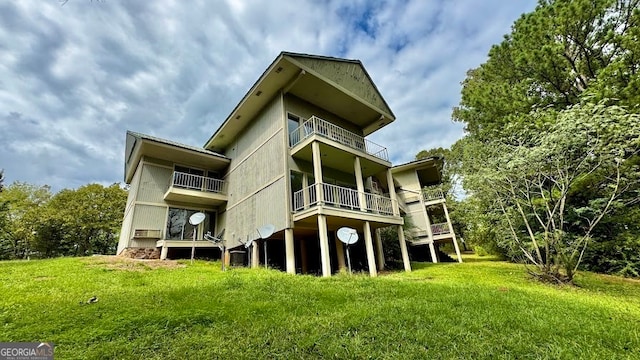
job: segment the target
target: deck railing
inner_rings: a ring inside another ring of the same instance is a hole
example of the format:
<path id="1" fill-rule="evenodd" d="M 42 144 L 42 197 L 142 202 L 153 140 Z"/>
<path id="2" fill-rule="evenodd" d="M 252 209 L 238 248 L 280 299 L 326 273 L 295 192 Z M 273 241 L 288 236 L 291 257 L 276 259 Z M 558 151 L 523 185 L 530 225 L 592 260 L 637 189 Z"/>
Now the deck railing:
<path id="1" fill-rule="evenodd" d="M 223 194 L 226 192 L 225 185 L 225 181 L 217 179 L 197 175 L 174 171 L 173 175 L 172 186 L 182 188 L 207 192 L 219 193 Z"/>
<path id="2" fill-rule="evenodd" d="M 315 134 L 332 140 L 357 150 L 361 151 L 385 161 L 389 161 L 388 152 L 386 148 L 350 131 L 315 116 L 313 116 L 289 134 L 290 143 L 290 147 L 293 147 L 307 138 Z"/>
<path id="3" fill-rule="evenodd" d="M 380 195 L 368 193 L 361 193 L 356 190 L 344 187 L 323 183 L 312 185 L 295 192 L 293 196 L 293 211 L 297 212 L 318 204 L 316 188 L 320 185 L 322 203 L 328 206 L 377 214 L 394 216 L 392 199 Z M 363 207 L 360 206 L 363 200 Z"/>
<path id="4" fill-rule="evenodd" d="M 443 191 L 439 188 L 424 188 L 422 192 L 424 201 L 426 202 L 436 200 L 440 200 L 445 198 Z"/>
<path id="5" fill-rule="evenodd" d="M 434 236 L 448 234 L 451 232 L 448 223 L 444 223 L 432 224 L 431 227 L 432 233 Z"/>

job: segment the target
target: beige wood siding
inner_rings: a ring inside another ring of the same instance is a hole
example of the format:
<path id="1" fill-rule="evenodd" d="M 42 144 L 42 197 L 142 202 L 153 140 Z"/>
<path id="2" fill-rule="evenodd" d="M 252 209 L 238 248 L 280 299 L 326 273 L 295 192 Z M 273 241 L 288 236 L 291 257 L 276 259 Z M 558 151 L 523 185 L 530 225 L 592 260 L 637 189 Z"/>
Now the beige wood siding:
<path id="1" fill-rule="evenodd" d="M 138 192 L 137 201 L 157 203 L 164 203 L 164 193 L 168 190 L 170 183 L 173 170 L 169 168 L 156 166 L 148 163 L 144 163 L 142 169 L 142 174 Z"/>
<path id="2" fill-rule="evenodd" d="M 133 212 L 132 231 L 139 229 L 160 230 L 164 238 L 165 226 L 166 228 L 167 206 L 160 206 L 136 204 Z M 146 247 L 150 242 L 146 240 L 142 241 L 135 239 L 131 239 L 129 247 Z M 154 243 L 148 247 L 155 247 L 155 240 Z M 132 233 L 130 235 L 132 238 Z"/>
<path id="3" fill-rule="evenodd" d="M 353 62 L 337 61 L 328 61 L 325 59 L 318 59 L 303 57 L 295 57 L 295 60 L 351 92 L 357 96 L 389 114 L 392 113 L 384 101 L 373 83 L 366 74 L 361 64 Z"/>
<path id="4" fill-rule="evenodd" d="M 130 184 L 123 219 L 123 223 L 121 229 L 119 237 L 119 241 L 117 249 L 117 254 L 118 254 L 127 247 L 128 247 L 132 232 L 131 227 L 133 219 L 133 211 L 134 207 L 141 176 L 141 167 L 138 167 L 134 175 Z"/>
<path id="5" fill-rule="evenodd" d="M 282 105 L 280 96 L 276 96 L 247 127 L 237 137 L 226 151 L 226 155 L 232 158 L 226 178 L 228 182 L 228 203 L 220 224 L 219 229 L 225 228 L 225 237 L 228 246 L 233 247 L 245 242 L 247 238 L 254 239 L 258 237 L 256 228 L 269 223 L 275 225 L 277 232 L 287 227 L 288 219 L 284 162 L 286 154 L 284 138 Z"/>
<path id="6" fill-rule="evenodd" d="M 419 201 L 421 190 L 419 179 L 415 170 L 409 170 L 407 171 L 394 173 L 393 177 L 396 183 L 400 186 L 401 190 L 398 191 L 397 195 L 403 199 L 407 205 L 407 215 L 410 219 L 410 222 L 417 228 L 424 230 L 428 229 L 422 206 L 422 202 Z M 402 191 L 402 190 L 409 190 L 414 192 Z"/>

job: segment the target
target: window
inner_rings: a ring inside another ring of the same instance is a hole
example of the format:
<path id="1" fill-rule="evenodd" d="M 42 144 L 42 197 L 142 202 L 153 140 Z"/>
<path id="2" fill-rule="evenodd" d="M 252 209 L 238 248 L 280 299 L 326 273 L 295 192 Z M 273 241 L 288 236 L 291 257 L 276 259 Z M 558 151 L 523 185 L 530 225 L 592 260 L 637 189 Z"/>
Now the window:
<path id="1" fill-rule="evenodd" d="M 193 239 L 194 230 L 196 233 L 196 239 L 202 239 L 204 234 L 209 231 L 214 235 L 215 227 L 215 214 L 210 212 L 205 212 L 205 219 L 202 226 L 201 224 L 202 231 L 189 223 L 190 216 L 199 211 L 195 210 L 170 207 L 167 220 L 167 226 L 165 238 L 169 240 L 189 240 Z"/>
<path id="2" fill-rule="evenodd" d="M 299 131 L 297 131 L 300 124 L 300 118 L 297 116 L 290 114 L 288 114 L 288 129 L 290 146 L 292 146 L 298 143 L 301 139 L 300 135 L 301 135 Z"/>

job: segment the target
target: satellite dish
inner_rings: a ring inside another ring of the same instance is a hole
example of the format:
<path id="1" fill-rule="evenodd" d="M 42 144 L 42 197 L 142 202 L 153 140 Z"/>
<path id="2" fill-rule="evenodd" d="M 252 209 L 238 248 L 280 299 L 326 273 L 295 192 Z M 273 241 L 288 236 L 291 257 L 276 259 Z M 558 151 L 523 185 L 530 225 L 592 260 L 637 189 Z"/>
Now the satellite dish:
<path id="1" fill-rule="evenodd" d="M 261 239 L 265 239 L 269 237 L 274 233 L 275 227 L 275 226 L 271 224 L 267 224 L 265 225 L 264 225 L 258 229 L 257 230 Z"/>
<path id="2" fill-rule="evenodd" d="M 257 229 L 257 231 L 261 239 L 265 240 L 270 237 L 273 233 L 276 227 L 272 224 L 266 224 Z M 264 252 L 265 268 L 269 267 L 268 266 L 267 247 L 267 242 L 265 241 L 263 242 Z"/>
<path id="3" fill-rule="evenodd" d="M 245 248 L 247 248 L 251 247 L 254 241 L 255 240 L 249 240 L 244 244 Z"/>
<path id="4" fill-rule="evenodd" d="M 349 246 L 356 243 L 359 238 L 356 230 L 352 228 L 346 227 L 342 227 L 337 230 L 336 234 L 339 240 L 345 244 L 347 249 L 346 248 L 347 257 L 349 272 L 351 275 L 351 266 Z"/>
<path id="5" fill-rule="evenodd" d="M 201 212 L 197 212 L 190 216 L 189 221 L 190 224 L 197 227 L 197 226 L 205 220 L 206 216 L 205 214 Z M 193 265 L 193 261 L 195 256 L 195 244 L 196 238 L 197 228 L 193 230 L 192 252 L 191 253 L 191 262 Z"/>
<path id="6" fill-rule="evenodd" d="M 337 230 L 337 236 L 339 240 L 347 245 L 351 245 L 355 244 L 358 240 L 359 239 L 357 231 L 355 229 L 347 227 L 342 227 Z"/>
<path id="7" fill-rule="evenodd" d="M 205 214 L 201 212 L 197 212 L 190 216 L 189 221 L 190 224 L 196 226 L 203 222 L 205 220 L 206 216 Z"/>

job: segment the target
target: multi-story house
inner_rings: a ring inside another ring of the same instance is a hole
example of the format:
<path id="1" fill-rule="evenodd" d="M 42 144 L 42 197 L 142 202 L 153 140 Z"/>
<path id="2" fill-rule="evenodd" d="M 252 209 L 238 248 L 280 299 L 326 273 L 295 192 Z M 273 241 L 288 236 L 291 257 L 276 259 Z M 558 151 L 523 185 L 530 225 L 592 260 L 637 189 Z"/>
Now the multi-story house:
<path id="1" fill-rule="evenodd" d="M 335 235 L 338 228 L 347 226 L 357 230 L 361 240 L 350 249 L 355 268 L 368 271 L 373 277 L 385 264 L 378 228 L 394 226 L 401 230 L 403 224 L 396 187 L 402 188 L 404 180 L 394 182 L 394 170 L 403 175 L 404 167 L 392 168 L 387 149 L 365 137 L 393 122 L 395 117 L 360 61 L 283 52 L 269 66 L 202 148 L 193 147 L 133 132 L 127 132 L 125 159 L 125 182 L 131 185 L 117 253 L 134 248 L 158 249 L 163 259 L 191 248 L 194 234 L 197 251 L 217 249 L 217 245 L 203 239 L 206 232 L 223 237 L 227 249 L 240 252 L 248 242 L 255 241 L 246 260 L 253 266 L 266 263 L 290 272 L 317 273 L 327 277 L 345 267 L 345 248 Z M 403 231 L 397 231 L 405 269 L 410 270 L 409 257 Z M 194 227 L 187 221 L 194 212 L 203 212 L 206 216 L 203 225 Z M 264 241 L 257 230 L 267 224 L 273 225 L 274 233 Z M 432 231 L 428 237 L 432 244 L 436 236 Z"/>

